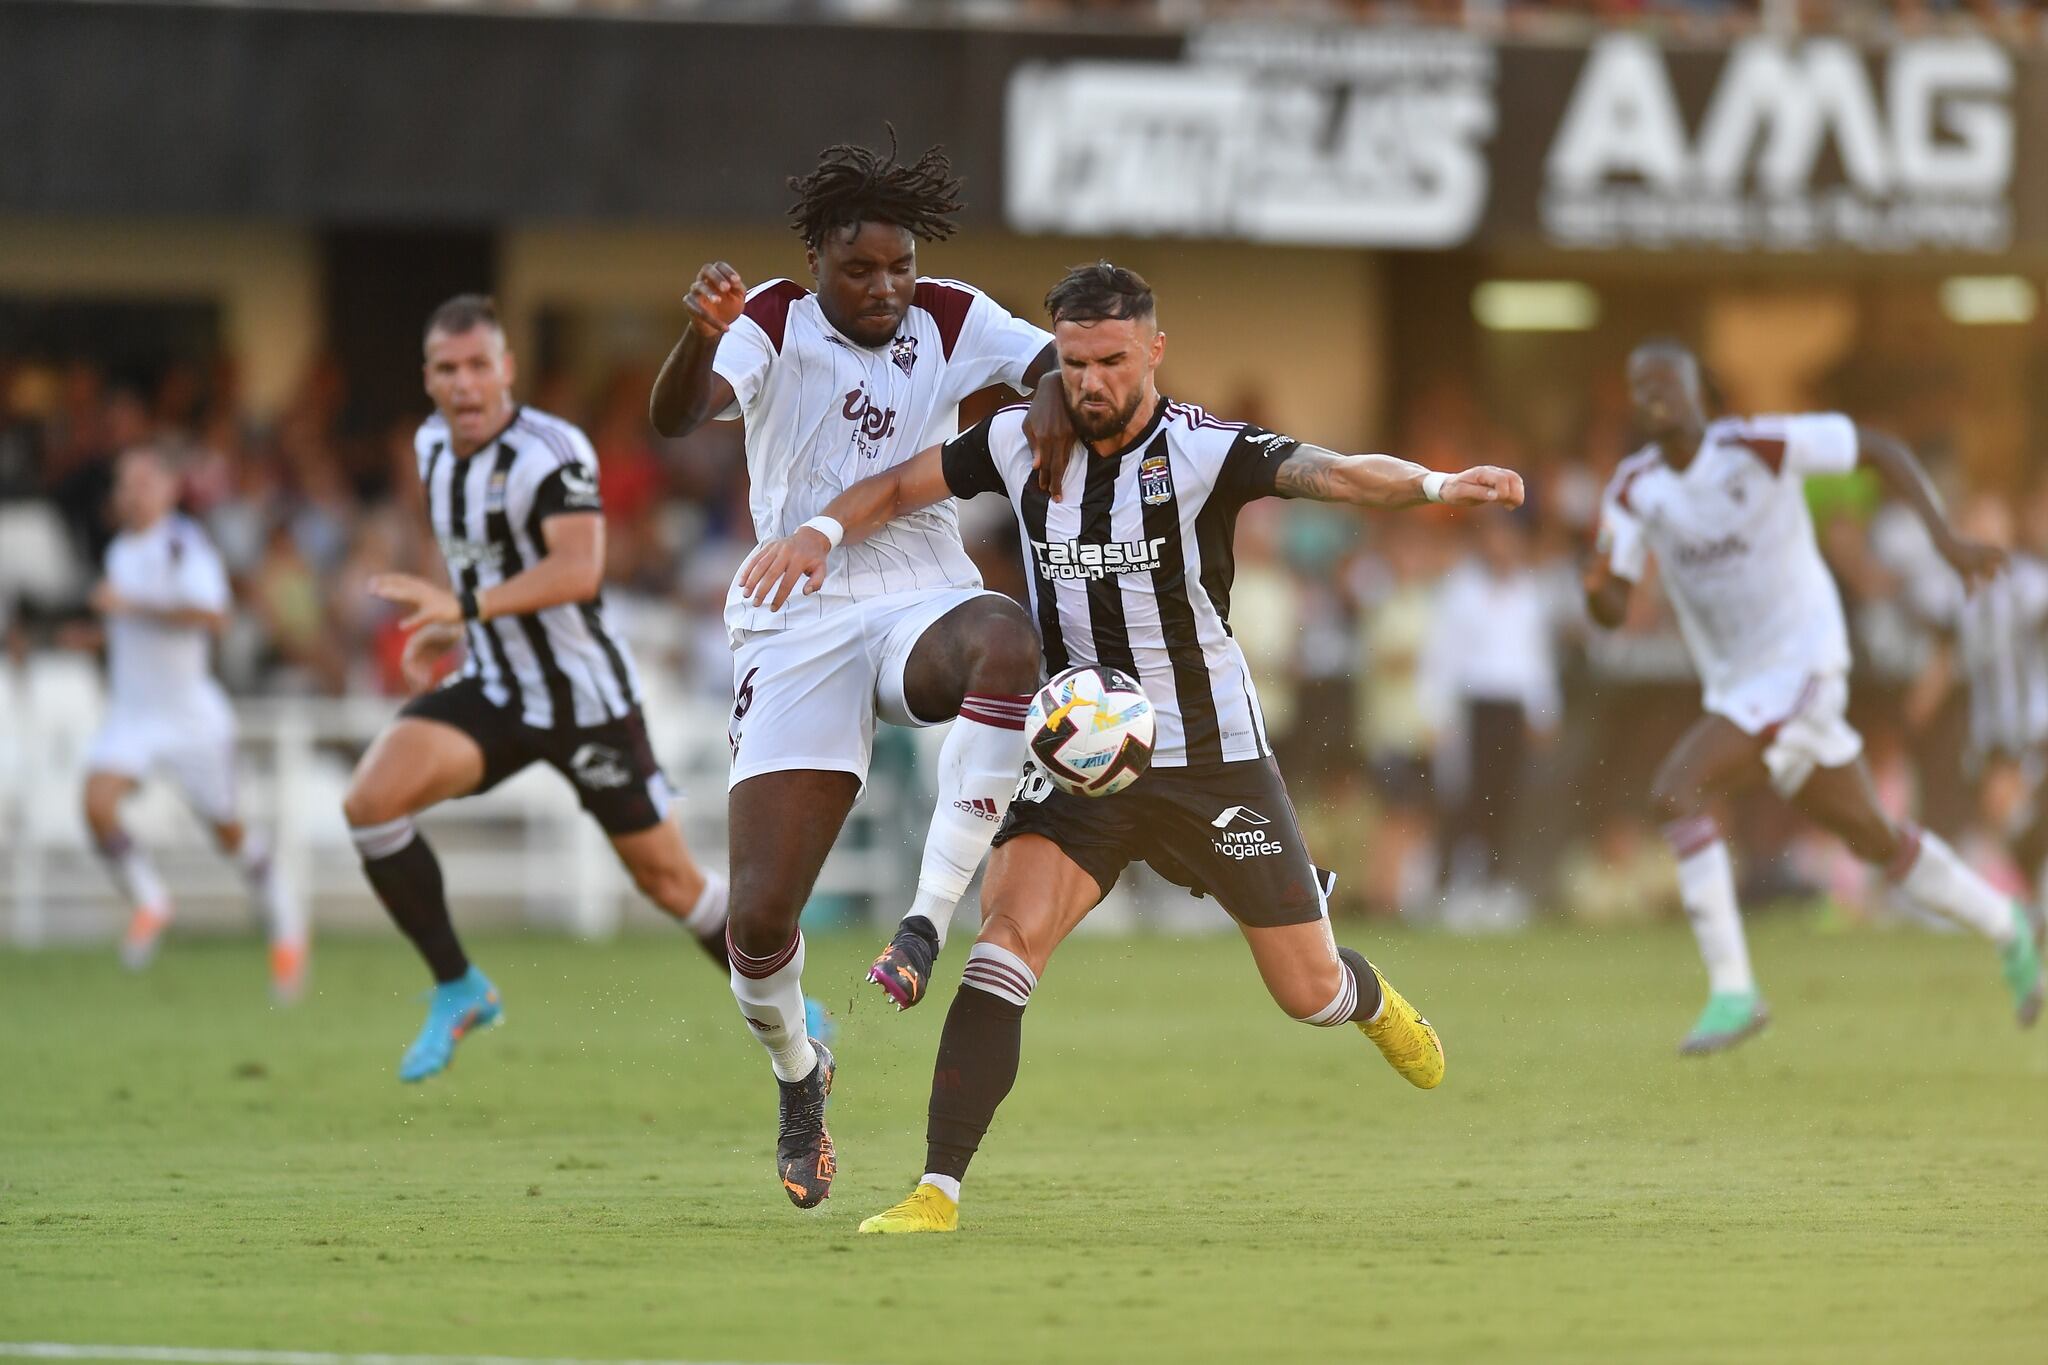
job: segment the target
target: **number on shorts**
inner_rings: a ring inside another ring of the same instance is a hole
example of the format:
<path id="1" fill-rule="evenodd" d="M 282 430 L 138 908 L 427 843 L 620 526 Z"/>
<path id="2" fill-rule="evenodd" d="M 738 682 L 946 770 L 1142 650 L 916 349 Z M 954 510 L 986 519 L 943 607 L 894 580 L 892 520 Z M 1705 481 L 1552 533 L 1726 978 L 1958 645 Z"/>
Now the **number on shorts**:
<path id="1" fill-rule="evenodd" d="M 1050 776 L 1033 762 L 1027 759 L 1024 766 L 1021 779 L 1014 800 L 1036 803 L 1042 802 L 1055 790 Z"/>
<path id="2" fill-rule="evenodd" d="M 729 728 L 729 744 L 736 758 L 741 742 L 741 722 L 752 706 L 755 695 L 753 682 L 760 669 L 756 666 L 748 671 L 742 680 L 738 690 Z"/>

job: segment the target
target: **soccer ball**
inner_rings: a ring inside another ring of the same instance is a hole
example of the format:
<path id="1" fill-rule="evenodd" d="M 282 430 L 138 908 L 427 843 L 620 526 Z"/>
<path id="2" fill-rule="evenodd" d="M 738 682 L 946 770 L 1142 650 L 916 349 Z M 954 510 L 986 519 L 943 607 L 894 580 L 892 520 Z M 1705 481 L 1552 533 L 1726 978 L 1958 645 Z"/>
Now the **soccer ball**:
<path id="1" fill-rule="evenodd" d="M 1061 791 L 1098 798 L 1124 790 L 1144 773 L 1152 761 L 1155 732 L 1155 710 L 1137 680 L 1116 669 L 1091 665 L 1071 668 L 1053 677 L 1034 696 L 1026 722 L 1031 756 Z"/>

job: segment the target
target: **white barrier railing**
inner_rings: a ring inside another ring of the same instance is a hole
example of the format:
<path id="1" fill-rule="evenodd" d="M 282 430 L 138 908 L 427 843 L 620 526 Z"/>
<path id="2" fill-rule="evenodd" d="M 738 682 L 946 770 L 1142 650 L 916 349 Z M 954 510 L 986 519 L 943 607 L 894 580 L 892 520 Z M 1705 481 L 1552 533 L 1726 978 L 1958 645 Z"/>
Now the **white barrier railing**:
<path id="1" fill-rule="evenodd" d="M 123 913 L 91 849 L 80 807 L 87 749 L 100 722 L 103 692 L 96 666 L 85 656 L 51 652 L 0 673 L 0 936 L 25 947 L 55 940 L 103 937 L 117 930 Z M 421 821 L 436 845 L 461 922 L 480 916 L 551 925 L 594 937 L 615 932 L 629 914 L 655 916 L 633 890 L 599 828 L 581 813 L 569 784 L 537 764 L 488 794 L 440 806 Z M 354 759 L 398 709 L 390 700 L 292 698 L 238 701 L 243 816 L 273 834 L 281 867 L 323 926 L 382 920 L 363 879 L 340 812 Z M 899 757 L 881 764 L 821 877 L 816 894 L 867 909 L 906 902 L 914 883 L 925 793 L 910 788 L 928 767 Z M 693 851 L 712 868 L 726 863 L 726 716 L 720 706 L 699 698 L 667 697 L 647 709 L 656 752 L 682 798 L 681 818 Z M 123 815 L 131 831 L 158 859 L 185 923 L 245 923 L 241 882 L 167 783 L 152 783 L 128 803 Z"/>
<path id="2" fill-rule="evenodd" d="M 81 807 L 86 753 L 102 716 L 103 689 L 97 665 L 85 655 L 46 652 L 17 665 L 0 662 L 0 942 L 20 947 L 112 938 L 126 913 L 90 847 Z M 599 938 L 632 921 L 662 920 L 635 892 L 598 827 L 582 813 L 567 782 L 540 764 L 489 793 L 439 806 L 421 819 L 441 861 L 458 924 L 523 923 Z M 271 833 L 284 875 L 306 898 L 317 928 L 382 928 L 385 919 L 365 883 L 340 810 L 355 758 L 398 711 L 390 699 L 286 697 L 238 700 L 240 786 L 244 819 Z M 814 928 L 851 915 L 888 923 L 910 902 L 932 795 L 928 781 L 945 727 L 908 732 L 881 725 L 871 779 L 822 871 L 804 922 Z M 693 852 L 710 868 L 726 866 L 727 711 L 703 697 L 666 695 L 662 679 L 648 678 L 647 719 L 656 754 L 681 797 L 680 819 Z M 167 782 L 149 782 L 124 808 L 125 825 L 158 861 L 185 927 L 241 927 L 251 922 L 242 884 Z M 1221 912 L 1137 869 L 1085 922 L 1090 932 L 1150 928 L 1212 932 L 1229 926 Z M 976 891 L 970 890 L 960 925 L 974 923 Z"/>

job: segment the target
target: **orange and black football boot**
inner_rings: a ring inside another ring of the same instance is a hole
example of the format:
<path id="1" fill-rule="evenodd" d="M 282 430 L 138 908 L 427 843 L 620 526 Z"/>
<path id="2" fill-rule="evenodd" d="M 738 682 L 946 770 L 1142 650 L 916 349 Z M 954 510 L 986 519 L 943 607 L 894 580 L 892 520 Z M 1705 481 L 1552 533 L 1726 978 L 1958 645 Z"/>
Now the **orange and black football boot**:
<path id="1" fill-rule="evenodd" d="M 867 978 L 883 990 L 901 1011 L 916 1005 L 925 995 L 940 948 L 937 934 L 922 914 L 905 919 L 891 942 L 871 965 Z"/>
<path id="2" fill-rule="evenodd" d="M 777 1163 L 782 1185 L 791 1200 L 798 1208 L 812 1209 L 828 1198 L 836 1169 L 835 1147 L 825 1125 L 825 1111 L 835 1072 L 835 1060 L 826 1045 L 812 1039 L 818 1062 L 809 1075 L 797 1082 L 778 1081 L 780 1100 Z"/>

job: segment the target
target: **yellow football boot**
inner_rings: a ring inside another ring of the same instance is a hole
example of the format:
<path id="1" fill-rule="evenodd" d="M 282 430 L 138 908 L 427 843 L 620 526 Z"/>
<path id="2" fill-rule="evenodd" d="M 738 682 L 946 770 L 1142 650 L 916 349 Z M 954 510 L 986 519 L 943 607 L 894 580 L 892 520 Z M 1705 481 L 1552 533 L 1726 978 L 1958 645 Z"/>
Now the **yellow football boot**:
<path id="1" fill-rule="evenodd" d="M 934 1185 L 921 1183 L 911 1195 L 886 1211 L 863 1220 L 857 1230 L 864 1234 L 950 1233 L 958 1230 L 958 1204 Z"/>
<path id="2" fill-rule="evenodd" d="M 1394 1069 L 1415 1087 L 1432 1090 L 1441 1083 L 1445 1073 L 1445 1053 L 1435 1028 L 1373 967 L 1385 1002 L 1376 1019 L 1358 1022 L 1357 1026 L 1375 1045 Z"/>

